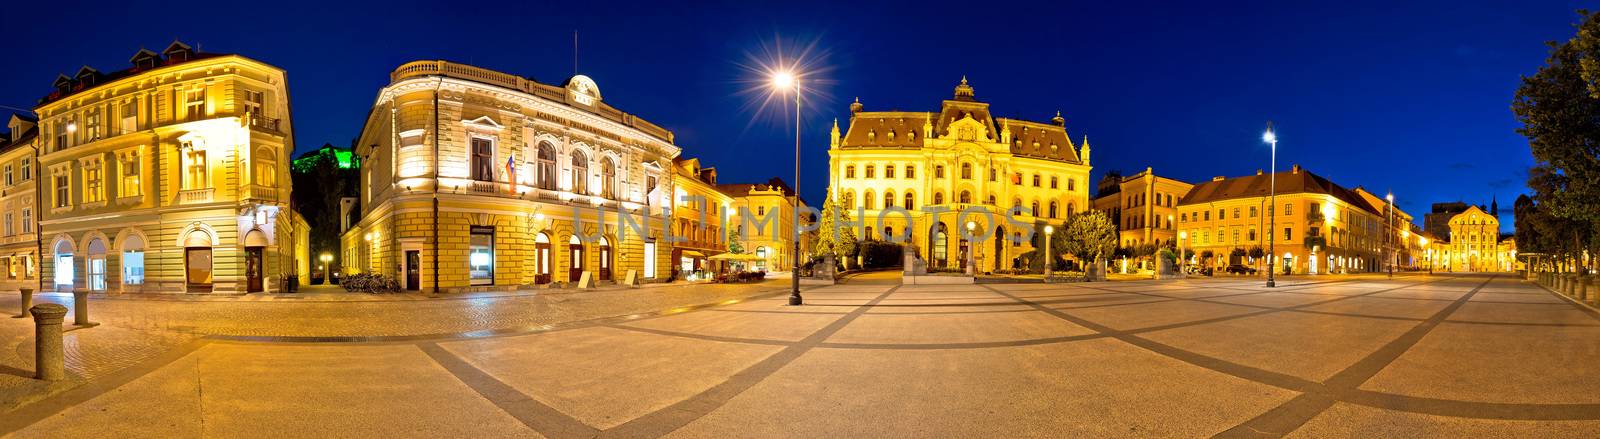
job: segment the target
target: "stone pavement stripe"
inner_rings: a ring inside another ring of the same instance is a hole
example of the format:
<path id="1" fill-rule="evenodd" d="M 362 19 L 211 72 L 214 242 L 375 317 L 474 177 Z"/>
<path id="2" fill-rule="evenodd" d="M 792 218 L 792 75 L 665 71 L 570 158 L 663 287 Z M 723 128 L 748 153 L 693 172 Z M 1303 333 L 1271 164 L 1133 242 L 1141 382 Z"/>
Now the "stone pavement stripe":
<path id="1" fill-rule="evenodd" d="M 827 339 L 899 289 L 901 285 L 895 285 L 865 304 L 855 309 L 797 343 L 734 375 L 722 383 L 687 399 L 599 433 L 603 437 L 660 437 L 678 429 L 722 406 L 735 397 L 769 377 Z"/>
<path id="2" fill-rule="evenodd" d="M 1355 389 L 1401 356 L 1497 277 L 1491 276 L 1451 304 L 1390 342 L 1325 381 L 1325 386 L 1334 389 Z M 1326 394 L 1304 393 L 1279 407 L 1221 433 L 1216 437 L 1231 438 L 1260 437 L 1266 436 L 1279 437 L 1296 430 L 1331 406 L 1335 400 Z"/>
<path id="3" fill-rule="evenodd" d="M 1453 400 L 1393 394 L 1360 389 L 1332 389 L 1332 394 L 1337 401 L 1388 410 L 1464 418 L 1533 421 L 1589 420 L 1600 420 L 1600 404 L 1555 404 L 1497 403 Z"/>
<path id="4" fill-rule="evenodd" d="M 731 337 L 703 334 L 699 334 L 650 328 L 626 325 L 609 324 L 603 326 L 615 329 L 660 335 L 720 342 L 731 343 L 753 344 L 783 346 L 793 346 L 799 343 L 789 341 Z"/>
<path id="5" fill-rule="evenodd" d="M 84 383 L 71 389 L 20 407 L 0 418 L 0 436 L 6 436 L 64 410 L 95 398 L 185 357 L 211 342 L 209 339 L 200 338 L 158 355 L 142 363 Z"/>
<path id="6" fill-rule="evenodd" d="M 420 349 L 459 380 L 483 397 L 531 429 L 546 437 L 560 438 L 593 437 L 599 430 L 534 399 L 486 373 L 433 342 L 417 344 Z"/>

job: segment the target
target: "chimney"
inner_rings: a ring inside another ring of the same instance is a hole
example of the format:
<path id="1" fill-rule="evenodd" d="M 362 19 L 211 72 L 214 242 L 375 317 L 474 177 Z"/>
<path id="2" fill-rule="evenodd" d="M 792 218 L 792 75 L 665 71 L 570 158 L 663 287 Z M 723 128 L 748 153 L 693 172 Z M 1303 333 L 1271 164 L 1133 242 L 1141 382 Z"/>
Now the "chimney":
<path id="1" fill-rule="evenodd" d="M 1293 165 L 1292 166 L 1292 173 L 1294 174 L 1298 174 L 1301 170 L 1302 169 L 1300 165 L 1296 164 L 1295 164 Z"/>
<path id="2" fill-rule="evenodd" d="M 1259 176 L 1264 174 L 1264 172 L 1262 169 L 1258 169 L 1256 175 Z"/>
<path id="3" fill-rule="evenodd" d="M 1212 181 L 1222 181 L 1226 179 L 1226 177 L 1224 176 L 1215 176 Z"/>

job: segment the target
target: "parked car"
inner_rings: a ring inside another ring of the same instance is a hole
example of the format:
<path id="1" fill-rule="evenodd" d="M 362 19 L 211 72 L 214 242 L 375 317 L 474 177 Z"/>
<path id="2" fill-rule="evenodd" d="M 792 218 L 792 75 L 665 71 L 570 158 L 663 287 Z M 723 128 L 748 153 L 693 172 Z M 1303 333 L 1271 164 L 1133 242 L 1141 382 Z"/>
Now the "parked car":
<path id="1" fill-rule="evenodd" d="M 1225 271 L 1230 274 L 1239 274 L 1254 275 L 1258 271 L 1254 268 L 1239 264 L 1232 264 L 1227 267 Z"/>
<path id="2" fill-rule="evenodd" d="M 1186 272 L 1191 275 L 1209 276 L 1213 276 L 1213 268 L 1205 266 L 1195 265 L 1188 265 L 1186 268 Z"/>

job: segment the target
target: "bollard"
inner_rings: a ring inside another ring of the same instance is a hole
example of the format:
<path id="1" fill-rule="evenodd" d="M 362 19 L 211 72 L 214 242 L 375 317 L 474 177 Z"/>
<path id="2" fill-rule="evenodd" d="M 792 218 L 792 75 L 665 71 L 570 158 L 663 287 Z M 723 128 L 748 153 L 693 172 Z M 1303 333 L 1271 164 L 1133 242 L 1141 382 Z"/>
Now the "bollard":
<path id="1" fill-rule="evenodd" d="M 1586 277 L 1580 277 L 1577 281 L 1576 288 L 1574 296 L 1578 301 L 1583 302 L 1588 301 L 1588 289 L 1589 279 Z"/>
<path id="2" fill-rule="evenodd" d="M 33 289 L 31 288 L 24 287 L 20 289 L 20 297 L 21 311 L 18 315 L 12 316 L 15 318 L 24 318 L 28 317 L 30 312 L 29 309 L 32 305 L 32 301 Z"/>
<path id="3" fill-rule="evenodd" d="M 53 303 L 45 303 L 29 308 L 35 323 L 35 357 L 36 379 L 48 381 L 58 381 L 66 378 L 64 366 L 64 347 L 62 325 L 67 310 L 64 306 Z"/>
<path id="4" fill-rule="evenodd" d="M 98 324 L 89 321 L 88 300 L 88 291 L 73 291 L 74 301 L 73 311 L 74 315 L 74 326 L 93 326 Z"/>

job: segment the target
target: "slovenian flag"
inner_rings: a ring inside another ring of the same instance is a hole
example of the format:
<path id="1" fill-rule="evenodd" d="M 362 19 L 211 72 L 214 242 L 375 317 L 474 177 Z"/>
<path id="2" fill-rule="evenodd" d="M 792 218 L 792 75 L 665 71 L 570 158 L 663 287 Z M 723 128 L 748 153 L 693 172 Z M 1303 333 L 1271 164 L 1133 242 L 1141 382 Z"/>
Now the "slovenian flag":
<path id="1" fill-rule="evenodd" d="M 514 155 L 508 155 L 508 160 L 506 164 L 506 173 L 508 177 L 508 192 L 515 195 L 517 183 L 516 177 Z"/>

